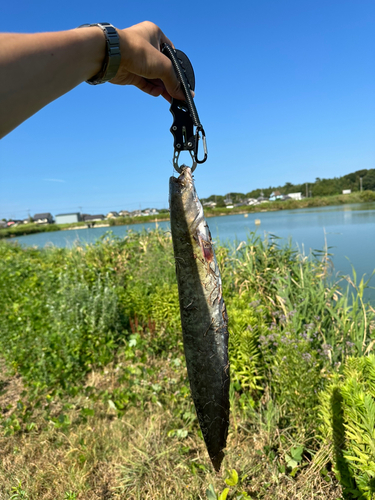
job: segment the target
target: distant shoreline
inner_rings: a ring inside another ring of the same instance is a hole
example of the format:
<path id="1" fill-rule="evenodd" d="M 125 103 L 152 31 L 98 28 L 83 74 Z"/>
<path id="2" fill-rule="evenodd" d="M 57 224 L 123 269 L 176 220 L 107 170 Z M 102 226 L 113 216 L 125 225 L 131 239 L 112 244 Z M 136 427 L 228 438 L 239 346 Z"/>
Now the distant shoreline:
<path id="1" fill-rule="evenodd" d="M 305 198 L 301 200 L 292 200 L 268 202 L 253 206 L 242 206 L 231 209 L 221 208 L 211 208 L 205 207 L 205 216 L 208 218 L 212 217 L 239 214 L 257 213 L 273 211 L 290 210 L 305 208 L 311 208 L 349 204 L 375 202 L 375 191 L 364 191 L 362 192 L 357 192 L 346 195 L 336 195 L 324 197 L 319 197 Z M 84 229 L 88 228 L 87 222 L 79 222 L 78 223 L 58 225 L 57 224 L 39 225 L 34 223 L 22 225 L 15 227 L 0 229 L 0 239 L 10 238 L 43 232 L 50 232 L 64 230 Z M 94 224 L 90 227 L 108 227 L 130 225 L 151 222 L 161 222 L 169 220 L 169 212 L 158 216 L 126 217 L 121 217 L 114 219 L 107 219 L 105 223 L 98 221 L 98 224 Z"/>

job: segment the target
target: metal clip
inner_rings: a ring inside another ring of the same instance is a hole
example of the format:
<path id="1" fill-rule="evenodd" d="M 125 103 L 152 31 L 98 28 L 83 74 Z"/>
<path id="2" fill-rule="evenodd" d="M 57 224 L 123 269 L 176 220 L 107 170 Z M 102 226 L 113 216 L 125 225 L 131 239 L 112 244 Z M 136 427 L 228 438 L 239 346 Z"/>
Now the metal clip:
<path id="1" fill-rule="evenodd" d="M 194 158 L 197 164 L 201 164 L 205 162 L 207 159 L 208 152 L 207 151 L 207 147 L 205 131 L 204 130 L 202 126 L 201 128 L 197 128 L 196 132 L 195 141 Z M 199 140 L 202 138 L 203 142 L 204 156 L 202 160 L 198 160 L 198 150 Z M 202 136 L 201 138 L 200 136 L 200 132 Z"/>
<path id="2" fill-rule="evenodd" d="M 178 164 L 178 160 L 180 155 L 181 150 L 175 149 L 174 152 L 173 161 L 173 165 L 175 169 L 178 173 L 182 173 L 182 169 L 181 168 Z M 193 162 L 191 168 L 190 166 L 192 173 L 196 169 L 197 163 L 194 153 L 190 150 L 189 151 L 189 152 Z"/>

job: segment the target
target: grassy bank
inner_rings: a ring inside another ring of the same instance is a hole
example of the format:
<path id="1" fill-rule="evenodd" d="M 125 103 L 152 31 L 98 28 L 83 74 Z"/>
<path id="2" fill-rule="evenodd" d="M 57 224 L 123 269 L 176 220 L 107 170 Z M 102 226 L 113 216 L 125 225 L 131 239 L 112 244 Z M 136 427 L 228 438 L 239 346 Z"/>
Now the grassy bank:
<path id="1" fill-rule="evenodd" d="M 367 359 L 374 344 L 375 310 L 362 302 L 363 284 L 342 280 L 328 287 L 329 259 L 325 253 L 308 259 L 289 247 L 280 248 L 255 237 L 233 249 L 218 247 L 217 254 L 221 269 L 230 324 L 231 396 L 231 418 L 227 452 L 222 473 L 213 473 L 199 429 L 188 386 L 181 335 L 174 265 L 170 237 L 159 230 L 151 233 L 131 234 L 124 239 L 105 237 L 94 245 L 64 249 L 27 249 L 7 243 L 0 243 L 0 352 L 2 367 L 0 378 L 0 498 L 49 499 L 194 499 L 262 499 L 327 499 L 352 498 L 362 493 L 365 473 L 358 473 L 345 453 L 350 434 L 338 445 L 331 433 L 330 393 L 340 390 L 353 360 Z M 338 415 L 342 427 L 346 420 L 345 407 Z"/>
<path id="2" fill-rule="evenodd" d="M 303 208 L 321 207 L 347 204 L 352 203 L 375 202 L 375 192 L 371 191 L 364 191 L 362 192 L 356 192 L 349 195 L 339 195 L 320 197 L 306 198 L 302 200 L 293 200 L 269 202 L 254 206 L 248 206 L 234 207 L 233 209 L 221 208 L 205 208 L 205 213 L 207 217 L 219 216 L 235 214 L 264 212 L 269 211 L 289 210 Z M 63 230 L 88 226 L 85 222 L 78 222 L 78 223 L 58 225 L 56 224 L 49 225 L 27 224 L 8 228 L 0 229 L 0 239 L 22 236 L 42 232 Z M 169 220 L 169 213 L 161 213 L 156 216 L 128 217 L 122 217 L 96 222 L 93 227 L 105 224 L 109 224 L 109 226 L 128 225 Z"/>
<path id="3" fill-rule="evenodd" d="M 364 191 L 348 194 L 350 195 L 334 195 L 330 196 L 305 198 L 301 200 L 292 200 L 268 202 L 263 203 L 259 205 L 242 207 L 235 207 L 232 209 L 221 208 L 205 209 L 208 215 L 212 216 L 217 215 L 226 215 L 234 213 L 245 213 L 270 211 L 287 210 L 318 207 L 333 206 L 347 204 L 369 202 L 375 202 L 375 191 Z"/>

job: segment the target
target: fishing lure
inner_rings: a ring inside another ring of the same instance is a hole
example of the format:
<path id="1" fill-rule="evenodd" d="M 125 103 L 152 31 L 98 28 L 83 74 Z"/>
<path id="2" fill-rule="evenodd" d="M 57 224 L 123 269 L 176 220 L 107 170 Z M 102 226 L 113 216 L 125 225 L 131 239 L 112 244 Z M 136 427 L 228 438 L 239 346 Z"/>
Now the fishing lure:
<path id="1" fill-rule="evenodd" d="M 174 154 L 173 163 L 180 176 L 170 178 L 170 218 L 178 287 L 184 349 L 191 392 L 199 422 L 209 455 L 215 470 L 219 471 L 224 455 L 229 425 L 229 386 L 230 382 L 228 352 L 228 319 L 222 293 L 222 283 L 209 229 L 204 216 L 203 208 L 196 192 L 192 174 L 198 163 L 203 163 L 207 158 L 207 148 L 204 130 L 200 122 L 190 90 L 194 90 L 195 83 L 194 72 L 189 60 L 185 54 L 165 44 L 162 50 L 172 61 L 186 97 L 186 101 L 172 100 L 171 109 L 174 119 L 171 131 L 174 137 Z M 181 151 L 189 151 L 193 162 L 192 167 L 177 164 Z M 204 159 L 198 160 L 198 142 L 203 138 L 204 152 Z"/>

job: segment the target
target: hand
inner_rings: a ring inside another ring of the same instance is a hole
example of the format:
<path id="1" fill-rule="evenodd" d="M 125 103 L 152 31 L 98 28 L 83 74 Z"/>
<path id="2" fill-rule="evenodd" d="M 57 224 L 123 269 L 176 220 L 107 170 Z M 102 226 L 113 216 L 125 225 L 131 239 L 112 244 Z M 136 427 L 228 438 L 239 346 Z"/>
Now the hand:
<path id="1" fill-rule="evenodd" d="M 121 63 L 117 74 L 109 83 L 121 85 L 133 85 L 137 87 L 141 90 L 153 96 L 162 96 L 170 102 L 172 97 L 182 100 L 186 100 L 174 70 L 171 61 L 160 51 L 162 43 L 167 43 L 172 46 L 172 42 L 167 38 L 158 26 L 150 22 L 146 21 L 123 30 L 117 30 L 120 38 Z"/>

